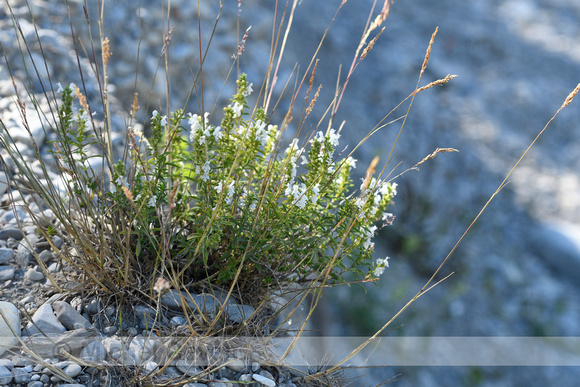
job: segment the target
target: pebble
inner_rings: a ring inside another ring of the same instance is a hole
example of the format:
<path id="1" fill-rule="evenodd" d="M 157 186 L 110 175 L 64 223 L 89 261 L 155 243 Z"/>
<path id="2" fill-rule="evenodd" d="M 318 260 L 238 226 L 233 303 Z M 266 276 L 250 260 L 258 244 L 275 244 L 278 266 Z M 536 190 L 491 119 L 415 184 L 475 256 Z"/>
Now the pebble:
<path id="1" fill-rule="evenodd" d="M 228 361 L 228 365 L 227 363 L 226 367 L 237 372 L 243 372 L 246 367 L 246 366 L 245 362 L 241 359 L 235 359 L 231 361 Z"/>
<path id="2" fill-rule="evenodd" d="M 37 268 L 39 267 L 34 267 L 36 268 L 30 268 L 26 271 L 25 275 L 25 279 L 32 281 L 39 281 L 44 279 L 45 277 L 43 273 L 38 271 Z"/>
<path id="3" fill-rule="evenodd" d="M 90 322 L 76 311 L 71 305 L 65 302 L 61 301 L 55 301 L 52 305 L 57 318 L 60 323 L 69 330 L 72 330 L 82 328 L 90 328 L 91 326 Z"/>
<path id="4" fill-rule="evenodd" d="M 262 385 L 270 387 L 276 387 L 276 385 L 275 381 L 271 379 L 258 374 L 254 374 L 253 373 L 252 378 L 258 382 Z"/>
<path id="5" fill-rule="evenodd" d="M 159 347 L 159 343 L 155 340 L 151 338 L 147 338 L 140 335 L 134 337 L 130 344 L 129 348 L 135 355 L 137 359 L 150 359 L 155 353 Z"/>
<path id="6" fill-rule="evenodd" d="M 106 357 L 107 353 L 106 349 L 101 341 L 93 341 L 83 348 L 80 355 L 81 359 L 88 361 L 104 361 Z"/>
<path id="7" fill-rule="evenodd" d="M 18 265 L 23 268 L 28 266 L 32 258 L 32 255 L 29 249 L 26 245 L 22 244 L 20 244 L 17 249 L 15 260 Z"/>
<path id="8" fill-rule="evenodd" d="M 13 377 L 12 372 L 8 369 L 5 367 L 0 365 L 0 384 L 8 384 L 12 381 Z"/>
<path id="9" fill-rule="evenodd" d="M 11 370 L 14 368 L 14 365 L 12 361 L 8 359 L 0 359 L 0 365 L 1 365 Z"/>
<path id="10" fill-rule="evenodd" d="M 52 241 L 54 245 L 57 249 L 60 249 L 62 246 L 64 242 L 62 238 L 59 236 L 53 236 L 52 239 Z"/>
<path id="11" fill-rule="evenodd" d="M 9 260 L 13 258 L 14 254 L 14 250 L 13 249 L 5 248 L 0 248 L 0 264 L 4 264 L 8 262 Z"/>
<path id="12" fill-rule="evenodd" d="M 59 262 L 55 262 L 51 264 L 50 264 L 47 269 L 50 273 L 55 273 L 61 270 L 61 265 Z"/>
<path id="13" fill-rule="evenodd" d="M 197 368 L 198 367 L 193 366 L 191 362 L 186 360 L 178 360 L 176 363 L 176 368 L 181 372 L 186 375 L 193 377 L 197 375 L 202 371 Z"/>
<path id="14" fill-rule="evenodd" d="M 27 296 L 20 300 L 18 303 L 21 305 L 29 303 L 35 301 L 35 300 L 34 296 L 30 296 L 32 295 L 28 296 Z"/>
<path id="15" fill-rule="evenodd" d="M 41 305 L 34 314 L 32 320 L 34 323 L 29 323 L 23 331 L 23 335 L 31 336 L 40 332 L 39 329 L 45 334 L 58 333 L 64 333 L 66 329 L 58 320 L 54 314 L 53 309 L 51 305 L 47 303 Z"/>
<path id="16" fill-rule="evenodd" d="M 93 298 L 86 306 L 86 310 L 90 315 L 94 315 L 98 313 L 103 307 L 102 303 L 98 300 Z"/>
<path id="17" fill-rule="evenodd" d="M 174 326 L 174 327 L 183 325 L 187 323 L 187 321 L 184 317 L 180 316 L 175 316 L 171 318 L 170 323 L 170 324 Z"/>
<path id="18" fill-rule="evenodd" d="M 52 259 L 52 254 L 50 250 L 44 250 L 39 254 L 39 258 L 42 262 L 46 263 Z"/>
<path id="19" fill-rule="evenodd" d="M 21 230 L 17 228 L 10 228 L 8 229 L 4 229 L 0 230 L 0 239 L 5 239 L 12 238 L 16 240 L 21 240 L 24 236 Z M 6 222 L 6 220 L 4 219 L 6 215 L 11 214 L 13 219 L 15 217 L 14 216 L 12 212 L 7 212 L 5 216 L 4 215 L 0 221 L 1 222 Z M 26 214 L 22 213 L 22 217 Z"/>
<path id="20" fill-rule="evenodd" d="M 43 387 L 44 385 L 45 384 L 41 381 L 34 381 L 30 383 L 29 383 L 27 387 Z"/>
<path id="21" fill-rule="evenodd" d="M 73 378 L 77 377 L 81 372 L 82 370 L 81 366 L 77 364 L 71 364 L 65 367 L 63 371 L 70 377 Z"/>
<path id="22" fill-rule="evenodd" d="M 15 269 L 10 266 L 0 266 L 0 281 L 8 280 L 13 278 L 15 273 Z"/>
<path id="23" fill-rule="evenodd" d="M 1 340 L 0 351 L 0 355 L 4 353 L 5 351 L 19 342 L 18 338 L 20 335 L 20 318 L 18 310 L 14 304 L 4 301 L 0 301 L 0 310 L 2 313 L 3 317 L 0 317 L 0 336 Z M 2 367 L 6 368 L 4 365 Z"/>
<path id="24" fill-rule="evenodd" d="M 31 376 L 32 378 L 31 369 L 30 371 L 26 369 L 18 367 L 13 370 L 14 382 L 15 383 L 20 384 L 27 383 L 31 382 Z"/>

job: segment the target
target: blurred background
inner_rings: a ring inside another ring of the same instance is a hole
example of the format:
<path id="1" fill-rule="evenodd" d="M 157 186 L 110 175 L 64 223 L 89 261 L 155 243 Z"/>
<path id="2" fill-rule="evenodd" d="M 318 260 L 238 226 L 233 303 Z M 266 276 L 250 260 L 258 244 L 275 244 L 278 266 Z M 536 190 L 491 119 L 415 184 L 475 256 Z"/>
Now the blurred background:
<path id="1" fill-rule="evenodd" d="M 456 0 L 394 2 L 383 34 L 350 80 L 335 125 L 345 122 L 340 145 L 352 148 L 390 111 L 414 90 L 431 33 L 440 26 L 421 86 L 452 73 L 458 76 L 448 84 L 418 94 L 387 170 L 399 174 L 439 147 L 455 147 L 460 153 L 443 154 L 398 178 L 398 192 L 392 212 L 397 216 L 393 226 L 382 229 L 376 241 L 376 258 L 391 257 L 390 266 L 376 285 L 344 287 L 328 290 L 315 321 L 319 334 L 337 336 L 363 336 L 373 334 L 420 289 L 443 260 L 521 155 L 580 80 L 580 3 L 561 0 L 494 0 L 471 2 Z M 510 178 L 510 184 L 500 192 L 452 256 L 438 277 L 455 273 L 412 305 L 394 324 L 388 335 L 411 336 L 580 336 L 580 116 L 579 101 L 575 101 L 556 118 Z M 160 63 L 165 17 L 160 0 L 135 1 L 106 4 L 105 25 L 113 53 L 109 74 L 120 111 L 128 111 L 135 87 L 139 92 L 142 113 L 165 107 L 165 74 Z M 239 66 L 257 91 L 263 78 L 270 50 L 274 2 L 264 0 L 226 1 L 204 65 L 204 101 L 226 101 L 234 90 L 235 72 L 224 85 L 238 43 L 247 27 L 252 26 Z M 362 370 L 363 377 L 352 385 L 375 385 L 401 374 L 401 386 L 576 385 L 580 369 L 571 367 L 386 367 Z M 173 108 L 184 107 L 199 61 L 198 38 L 207 43 L 219 9 L 218 1 L 172 0 L 171 4 L 170 87 Z M 371 0 L 351 0 L 342 6 L 318 55 L 319 61 L 315 85 L 323 84 L 318 106 L 307 122 L 314 127 L 333 97 L 340 68 L 344 80 L 373 4 Z M 301 0 L 298 4 L 278 82 L 282 86 L 295 69 L 302 76 L 341 0 Z M 54 82 L 73 82 L 75 70 L 66 8 L 60 1 L 30 1 L 46 42 Z M 355 153 L 360 178 L 375 155 L 385 162 L 400 127 L 400 122 L 385 127 Z M 88 38 L 81 1 L 68 1 L 77 34 Z M 186 111 L 199 111 L 202 104 L 193 94 Z M 28 12 L 21 1 L 13 1 L 16 12 Z M 405 113 L 407 104 L 391 116 L 397 118 Z M 198 15 L 201 21 L 201 38 L 198 34 Z M 277 113 L 285 114 L 283 101 Z M 373 18 L 384 4 L 378 3 Z M 134 76 L 139 62 L 139 78 Z"/>

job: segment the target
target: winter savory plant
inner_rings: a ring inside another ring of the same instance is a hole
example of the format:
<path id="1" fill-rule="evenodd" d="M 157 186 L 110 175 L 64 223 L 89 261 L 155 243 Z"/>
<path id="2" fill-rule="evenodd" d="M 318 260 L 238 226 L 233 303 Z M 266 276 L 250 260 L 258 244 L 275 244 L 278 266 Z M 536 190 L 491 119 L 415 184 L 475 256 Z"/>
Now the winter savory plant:
<path id="1" fill-rule="evenodd" d="M 284 148 L 282 131 L 269 121 L 263 109 L 249 110 L 247 98 L 252 92 L 252 85 L 243 73 L 237 81 L 237 92 L 226 107 L 220 125 L 213 125 L 210 113 L 188 114 L 178 110 L 169 114 L 152 111 L 148 140 L 134 125 L 128 128 L 128 157 L 115 163 L 108 181 L 91 173 L 71 174 L 68 180 L 70 193 L 88 189 L 88 194 L 79 195 L 97 206 L 115 230 L 120 220 L 127 225 L 123 231 L 134 255 L 130 259 L 153 275 L 172 276 L 178 273 L 191 282 L 228 286 L 236 281 L 241 291 L 263 291 L 291 284 L 306 285 L 312 283 L 337 284 L 345 281 L 344 275 L 350 271 L 358 281 L 374 281 L 388 266 L 388 258 L 373 261 L 372 256 L 377 223 L 390 224 L 393 216 L 385 211 L 396 194 L 396 184 L 366 176 L 358 191 L 354 191 L 350 172 L 356 167 L 356 159 L 335 154 L 341 135 L 333 129 L 316 133 L 302 143 L 296 137 Z M 64 88 L 59 84 L 58 92 L 62 100 L 59 109 L 61 138 L 68 140 L 54 148 L 62 171 L 69 170 L 71 162 L 90 173 L 90 158 L 84 150 L 86 144 L 97 141 L 87 133 L 88 112 L 83 107 L 82 96 L 74 84 Z M 80 100 L 80 106 L 75 110 L 75 96 Z M 81 208 L 89 207 L 87 202 L 79 204 Z"/>

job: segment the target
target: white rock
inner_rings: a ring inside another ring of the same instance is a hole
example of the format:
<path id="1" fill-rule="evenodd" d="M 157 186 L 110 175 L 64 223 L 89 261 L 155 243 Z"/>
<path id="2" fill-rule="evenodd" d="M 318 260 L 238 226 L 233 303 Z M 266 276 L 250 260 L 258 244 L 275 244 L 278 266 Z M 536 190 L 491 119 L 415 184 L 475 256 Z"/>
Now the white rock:
<path id="1" fill-rule="evenodd" d="M 20 337 L 20 320 L 19 313 L 16 307 L 11 303 L 3 301 L 0 301 L 0 309 L 1 313 L 0 318 L 0 355 L 4 353 L 9 348 L 15 345 L 19 342 L 18 337 Z"/>
<path id="2" fill-rule="evenodd" d="M 64 370 L 65 373 L 72 378 L 74 378 L 80 374 L 82 370 L 81 366 L 77 364 L 69 364 Z"/>
<path id="3" fill-rule="evenodd" d="M 255 380 L 258 382 L 262 385 L 270 387 L 276 387 L 276 384 L 274 380 L 268 378 L 257 374 L 253 374 L 252 376 L 254 380 Z"/>
<path id="4" fill-rule="evenodd" d="M 5 367 L 0 365 L 0 384 L 4 385 L 9 383 L 12 381 L 13 377 L 12 372 Z"/>
<path id="5" fill-rule="evenodd" d="M 15 273 L 15 269 L 10 266 L 0 266 L 0 281 L 8 280 L 9 279 L 13 278 Z"/>
<path id="6" fill-rule="evenodd" d="M 38 271 L 34 268 L 30 268 L 26 271 L 25 276 L 25 278 L 31 281 L 39 281 L 45 278 L 43 273 Z"/>
<path id="7" fill-rule="evenodd" d="M 32 322 L 28 324 L 23 333 L 29 336 L 39 333 L 39 328 L 44 334 L 59 333 L 64 333 L 66 329 L 58 320 L 54 313 L 51 304 L 45 303 L 39 307 L 33 316 Z"/>

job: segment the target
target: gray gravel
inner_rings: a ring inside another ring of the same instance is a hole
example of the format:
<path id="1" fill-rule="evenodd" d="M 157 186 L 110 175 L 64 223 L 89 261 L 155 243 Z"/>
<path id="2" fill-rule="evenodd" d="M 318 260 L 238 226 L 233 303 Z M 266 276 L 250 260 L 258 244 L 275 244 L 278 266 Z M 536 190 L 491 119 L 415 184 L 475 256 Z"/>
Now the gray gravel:
<path id="1" fill-rule="evenodd" d="M 539 131 L 578 82 L 580 4 L 555 0 L 494 0 L 483 2 L 417 0 L 393 4 L 385 33 L 351 79 L 336 124 L 346 120 L 341 144 L 353 146 L 393 107 L 413 90 L 429 37 L 438 24 L 440 29 L 422 85 L 450 73 L 459 75 L 450 85 L 428 91 L 416 98 L 389 169 L 402 162 L 395 174 L 413 165 L 438 147 L 456 147 L 461 153 L 443 155 L 398 179 L 399 192 L 394 209 L 395 225 L 382 231 L 382 243 L 377 243 L 377 257 L 391 256 L 391 263 L 377 287 L 370 286 L 366 295 L 356 287 L 336 289 L 325 296 L 315 319 L 323 335 L 362 335 L 372 333 L 420 288 L 456 242 L 534 136 Z M 456 273 L 416 303 L 399 321 L 399 335 L 486 336 L 580 335 L 580 301 L 572 296 L 579 293 L 577 273 L 580 205 L 578 100 L 562 113 L 539 142 L 453 256 L 442 274 Z M 389 368 L 365 372 L 365 382 L 377 384 L 401 372 L 405 378 L 399 385 L 431 386 L 468 384 L 478 373 L 487 384 L 522 385 L 573 385 L 580 375 L 572 367 L 556 372 L 544 366 L 524 371 L 508 367 L 483 369 L 418 367 L 411 369 Z M 324 84 L 317 108 L 310 117 L 314 126 L 332 97 L 339 64 L 348 69 L 371 1 L 346 2 L 322 48 L 316 82 Z M 137 35 L 134 10 L 119 3 L 109 9 L 106 18 L 115 59 L 109 72 L 121 110 L 127 110 L 133 95 Z M 42 295 L 43 280 L 23 282 L 34 261 L 20 242 L 23 238 L 11 209 L 0 214 L 0 243 L 16 255 L 3 261 L 0 250 L 0 275 L 6 300 L 17 303 L 32 291 Z M 289 75 L 293 64 L 299 60 L 305 67 L 339 2 L 304 0 L 298 8 L 280 80 Z M 53 2 L 31 1 L 39 23 L 54 80 L 76 83 L 76 62 L 70 60 L 64 7 Z M 270 1 L 249 0 L 242 3 L 241 28 L 253 25 L 240 67 L 256 85 L 262 78 L 270 42 Z M 197 71 L 196 29 L 191 26 L 199 10 L 188 1 L 174 1 L 171 77 L 173 85 L 189 84 L 191 73 Z M 226 7 L 208 58 L 204 86 L 208 102 L 217 99 L 236 44 L 235 30 L 237 10 Z M 142 1 L 142 17 L 147 29 L 141 48 L 140 80 L 150 80 L 155 71 L 162 42 L 163 17 L 156 1 Z M 375 154 L 386 158 L 398 130 L 396 123 L 381 131 L 353 156 L 359 160 L 360 175 Z M 164 76 L 158 76 L 149 102 L 150 82 L 138 82 L 143 115 L 164 105 Z M 10 81 L 0 72 L 0 111 L 17 133 L 23 129 L 14 113 Z M 201 2 L 200 14 L 204 25 L 211 25 L 215 14 L 214 3 Z M 188 87 L 172 87 L 175 104 L 184 104 Z M 2 42 L 15 42 L 11 27 L 3 23 L 0 33 Z M 6 45 L 9 61 L 18 63 L 18 47 Z M 91 101 L 98 101 L 97 86 L 89 82 L 87 91 Z M 72 14 L 82 21 L 81 3 L 71 2 Z M 20 136 L 23 152 L 30 152 L 29 136 Z M 233 79 L 224 88 L 221 100 L 228 98 L 233 88 Z M 14 66 L 19 83 L 24 79 L 23 67 Z M 22 23 L 26 36 L 34 37 L 32 26 Z M 120 131 L 124 124 L 120 114 L 112 124 Z M 16 11 L 24 14 L 23 2 L 13 1 Z M 93 316 L 102 308 L 94 303 L 87 315 Z M 199 103 L 194 96 L 188 108 L 194 110 Z M 33 131 L 41 128 L 41 121 L 33 121 Z M 86 38 L 86 31 L 79 27 L 78 35 Z M 32 83 L 33 91 L 39 92 L 40 84 Z M 17 207 L 20 220 L 27 216 Z"/>

